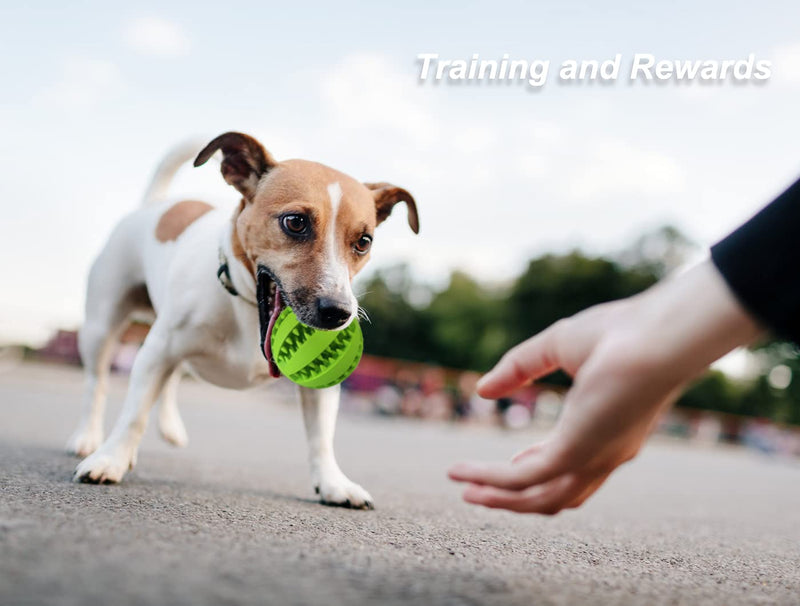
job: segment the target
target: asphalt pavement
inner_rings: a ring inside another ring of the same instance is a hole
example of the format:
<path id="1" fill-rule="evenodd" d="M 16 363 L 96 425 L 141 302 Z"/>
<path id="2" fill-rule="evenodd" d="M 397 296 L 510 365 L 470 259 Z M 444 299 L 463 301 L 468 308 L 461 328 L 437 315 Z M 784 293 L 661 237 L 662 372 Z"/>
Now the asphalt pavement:
<path id="1" fill-rule="evenodd" d="M 661 438 L 654 439 L 638 459 L 618 472 L 585 507 L 550 518 L 479 509 L 460 502 L 460 488 L 445 479 L 447 466 L 461 459 L 504 459 L 537 437 L 529 431 L 516 432 L 364 415 L 341 415 L 337 432 L 337 452 L 342 470 L 373 493 L 375 511 L 353 511 L 316 504 L 309 482 L 301 414 L 285 387 L 241 393 L 221 390 L 190 381 L 181 386 L 180 405 L 190 437 L 189 447 L 177 450 L 161 442 L 152 423 L 140 450 L 137 468 L 118 486 L 81 485 L 69 481 L 77 461 L 61 450 L 77 419 L 83 385 L 79 369 L 28 364 L 0 371 L 0 605 L 255 604 L 422 604 L 427 605 L 550 604 L 800 604 L 800 465 L 731 447 L 700 447 Z M 113 378 L 109 425 L 124 394 L 125 377 Z"/>

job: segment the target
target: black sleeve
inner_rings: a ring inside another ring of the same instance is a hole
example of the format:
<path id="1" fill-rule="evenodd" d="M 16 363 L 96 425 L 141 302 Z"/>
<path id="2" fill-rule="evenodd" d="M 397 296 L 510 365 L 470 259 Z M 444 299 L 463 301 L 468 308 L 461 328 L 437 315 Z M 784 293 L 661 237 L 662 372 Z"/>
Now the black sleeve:
<path id="1" fill-rule="evenodd" d="M 742 305 L 756 318 L 778 335 L 800 344 L 800 179 L 750 220 L 711 248 L 711 256 L 714 263 Z"/>

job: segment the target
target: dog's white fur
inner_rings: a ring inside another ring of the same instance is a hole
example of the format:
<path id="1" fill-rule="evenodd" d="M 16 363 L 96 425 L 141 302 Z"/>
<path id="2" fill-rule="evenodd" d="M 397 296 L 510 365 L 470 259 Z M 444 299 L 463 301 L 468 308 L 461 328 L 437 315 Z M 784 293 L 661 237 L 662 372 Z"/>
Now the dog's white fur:
<path id="1" fill-rule="evenodd" d="M 76 467 L 75 480 L 118 483 L 133 466 L 151 407 L 161 397 L 159 424 L 162 435 L 176 445 L 185 445 L 188 438 L 175 401 L 183 364 L 204 380 L 226 388 L 243 389 L 272 380 L 260 347 L 259 318 L 254 302 L 257 288 L 252 275 L 240 261 L 230 262 L 231 279 L 240 296 L 232 296 L 218 283 L 219 246 L 229 260 L 235 259 L 231 238 L 233 227 L 229 213 L 214 209 L 199 217 L 174 241 L 161 242 L 155 237 L 158 221 L 171 204 L 164 199 L 170 180 L 181 164 L 197 155 L 197 146 L 179 148 L 163 160 L 150 185 L 143 207 L 124 218 L 114 231 L 90 271 L 85 322 L 79 334 L 79 348 L 86 370 L 86 408 L 67 449 L 86 458 Z M 312 481 L 323 502 L 369 508 L 373 500 L 365 489 L 348 479 L 338 466 L 332 445 L 340 392 L 337 386 L 321 390 L 298 387 L 308 439 Z M 138 304 L 129 296 L 132 286 L 144 284 L 157 316 L 134 362 L 123 409 L 109 437 L 103 442 L 103 422 L 109 369 L 114 346 Z M 357 310 L 346 263 L 341 260 L 330 230 L 328 287 L 351 302 L 353 318 Z M 338 208 L 343 192 L 339 183 L 329 183 L 332 222 L 341 218 Z"/>

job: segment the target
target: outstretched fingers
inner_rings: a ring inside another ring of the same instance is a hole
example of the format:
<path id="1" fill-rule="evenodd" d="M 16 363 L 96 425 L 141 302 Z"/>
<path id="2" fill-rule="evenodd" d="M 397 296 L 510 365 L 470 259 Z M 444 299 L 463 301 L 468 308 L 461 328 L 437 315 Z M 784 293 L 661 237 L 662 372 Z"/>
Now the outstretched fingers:
<path id="1" fill-rule="evenodd" d="M 584 485 L 576 475 L 568 474 L 559 477 L 543 485 L 539 485 L 518 491 L 502 489 L 490 486 L 470 485 L 464 492 L 463 497 L 465 501 L 491 508 L 500 508 L 518 512 L 533 513 L 552 515 L 569 506 L 572 501 L 584 491 Z"/>
<path id="2" fill-rule="evenodd" d="M 488 463 L 461 463 L 454 466 L 447 472 L 450 478 L 457 481 L 490 486 L 508 490 L 520 490 L 547 482 L 565 471 L 563 466 L 544 453 L 538 453 L 518 462 Z"/>

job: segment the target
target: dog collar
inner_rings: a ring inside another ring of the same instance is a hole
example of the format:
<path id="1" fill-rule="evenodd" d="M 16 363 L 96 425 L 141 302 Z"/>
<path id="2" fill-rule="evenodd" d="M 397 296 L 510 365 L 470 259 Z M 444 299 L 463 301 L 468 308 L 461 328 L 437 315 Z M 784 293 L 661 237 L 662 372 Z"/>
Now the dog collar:
<path id="1" fill-rule="evenodd" d="M 239 297 L 252 305 L 258 305 L 253 301 L 251 301 L 240 294 L 234 285 L 230 272 L 229 262 L 221 246 L 218 250 L 219 262 L 219 266 L 216 274 L 219 282 L 227 292 L 233 296 Z"/>

